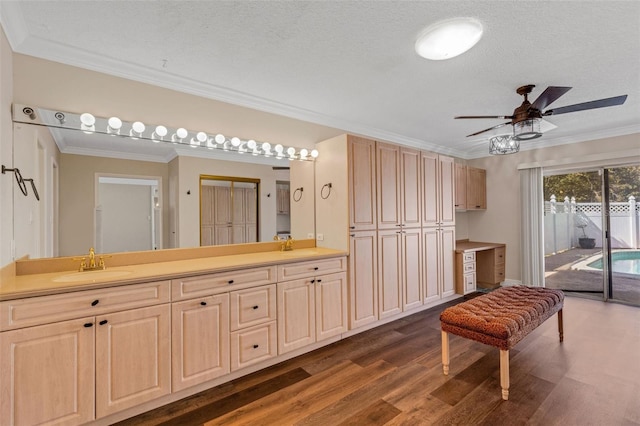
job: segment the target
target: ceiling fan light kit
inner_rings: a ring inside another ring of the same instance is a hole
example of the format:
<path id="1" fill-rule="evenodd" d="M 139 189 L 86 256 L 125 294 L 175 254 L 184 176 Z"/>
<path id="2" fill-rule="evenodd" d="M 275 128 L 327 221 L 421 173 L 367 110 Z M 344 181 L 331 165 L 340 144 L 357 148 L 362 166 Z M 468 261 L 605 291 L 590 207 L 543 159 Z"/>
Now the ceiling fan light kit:
<path id="1" fill-rule="evenodd" d="M 519 152 L 520 146 L 520 142 L 516 139 L 509 135 L 498 135 L 500 136 L 495 136 L 490 139 L 490 143 L 489 152 L 492 155 L 502 155 L 511 154 Z"/>
<path id="2" fill-rule="evenodd" d="M 523 141 L 530 140 L 538 138 L 542 136 L 540 129 L 541 118 L 532 118 L 522 121 L 513 124 L 513 139 L 519 141 Z"/>
<path id="3" fill-rule="evenodd" d="M 468 17 L 461 17 L 438 22 L 427 27 L 419 36 L 415 45 L 415 50 L 421 57 L 432 60 L 444 60 L 453 58 L 469 50 L 481 39 L 483 32 L 483 26 L 477 19 Z"/>

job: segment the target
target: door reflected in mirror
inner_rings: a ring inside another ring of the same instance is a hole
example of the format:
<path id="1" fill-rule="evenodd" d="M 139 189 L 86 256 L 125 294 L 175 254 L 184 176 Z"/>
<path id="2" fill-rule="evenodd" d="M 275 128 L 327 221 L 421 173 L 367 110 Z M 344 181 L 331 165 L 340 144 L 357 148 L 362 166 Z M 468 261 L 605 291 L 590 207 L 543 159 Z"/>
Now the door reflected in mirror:
<path id="1" fill-rule="evenodd" d="M 258 199 L 260 180 L 248 178 L 200 175 L 200 246 L 249 243 L 258 241 L 258 232 L 259 216 Z"/>

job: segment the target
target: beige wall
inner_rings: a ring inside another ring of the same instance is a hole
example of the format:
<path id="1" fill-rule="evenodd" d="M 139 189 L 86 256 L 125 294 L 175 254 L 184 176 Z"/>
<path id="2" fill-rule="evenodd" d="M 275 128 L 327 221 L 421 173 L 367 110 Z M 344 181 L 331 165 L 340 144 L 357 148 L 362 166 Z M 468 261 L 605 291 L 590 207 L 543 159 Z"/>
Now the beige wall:
<path id="1" fill-rule="evenodd" d="M 95 244 L 94 225 L 95 191 L 95 173 L 141 176 L 157 176 L 162 179 L 163 215 L 163 242 L 169 241 L 169 228 L 168 224 L 169 212 L 169 185 L 167 185 L 169 175 L 168 164 L 160 163 L 117 159 L 68 154 L 60 154 L 60 216 L 59 225 L 60 241 L 59 248 L 61 256 L 79 255 L 87 252 Z"/>
<path id="2" fill-rule="evenodd" d="M 468 161 L 468 165 L 487 169 L 487 210 L 463 213 L 456 216 L 466 216 L 468 237 L 471 240 L 507 243 L 506 278 L 520 281 L 521 277 L 521 204 L 518 165 L 537 162 L 582 163 L 600 157 L 610 157 L 604 161 L 613 164 L 628 160 L 629 150 L 640 156 L 640 134 L 625 136 L 557 146 L 548 148 L 525 151 L 505 156 L 492 156 Z"/>
<path id="3" fill-rule="evenodd" d="M 12 155 L 12 143 L 13 133 L 12 128 L 11 107 L 13 95 L 13 64 L 12 51 L 1 26 L 0 29 L 0 163 L 11 168 L 13 164 Z M 12 192 L 15 181 L 8 175 L 0 175 L 0 268 L 11 263 L 13 259 L 12 251 L 13 231 L 13 197 Z"/>
<path id="4" fill-rule="evenodd" d="M 298 239 L 315 238 L 315 196 L 314 191 L 315 181 L 315 162 L 308 162 L 294 161 L 290 163 L 290 202 L 291 234 L 294 239 Z M 303 188 L 302 193 L 296 195 L 297 202 L 293 200 L 294 193 L 297 188 Z"/>

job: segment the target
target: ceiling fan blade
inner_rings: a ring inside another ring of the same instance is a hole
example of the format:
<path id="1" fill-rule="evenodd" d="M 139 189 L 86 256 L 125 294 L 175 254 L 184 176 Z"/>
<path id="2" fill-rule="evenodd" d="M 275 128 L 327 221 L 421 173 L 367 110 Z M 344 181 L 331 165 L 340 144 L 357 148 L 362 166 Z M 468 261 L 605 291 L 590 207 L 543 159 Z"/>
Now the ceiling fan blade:
<path id="1" fill-rule="evenodd" d="M 477 135 L 486 132 L 502 127 L 506 125 L 511 124 L 511 122 L 510 121 L 492 127 L 466 136 L 469 137 Z"/>
<path id="2" fill-rule="evenodd" d="M 553 115 L 563 114 L 567 113 L 580 111 L 600 108 L 621 105 L 626 101 L 627 95 L 623 95 L 614 97 L 592 101 L 548 110 L 543 113 L 544 116 Z"/>
<path id="3" fill-rule="evenodd" d="M 555 101 L 570 90 L 571 90 L 571 87 L 564 87 L 550 86 L 545 89 L 545 91 L 532 103 L 531 107 L 538 110 L 542 110 Z"/>
<path id="4" fill-rule="evenodd" d="M 512 116 L 455 116 L 454 119 L 511 119 L 514 117 Z"/>

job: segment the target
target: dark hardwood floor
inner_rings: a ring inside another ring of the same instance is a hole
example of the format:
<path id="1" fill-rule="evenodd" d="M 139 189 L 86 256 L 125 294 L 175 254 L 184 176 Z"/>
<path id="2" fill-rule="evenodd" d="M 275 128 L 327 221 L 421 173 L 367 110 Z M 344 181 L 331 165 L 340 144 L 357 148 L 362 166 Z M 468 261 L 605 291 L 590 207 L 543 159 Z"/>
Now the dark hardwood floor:
<path id="1" fill-rule="evenodd" d="M 502 401 L 499 383 L 499 349 L 451 335 L 451 368 L 449 376 L 443 376 L 441 364 L 439 314 L 446 305 L 422 312 L 349 338 L 315 351 L 125 421 L 121 425 L 443 425 L 640 425 L 640 308 L 573 297 L 566 297 L 564 312 L 564 343 L 559 343 L 556 315 L 549 319 L 512 349 L 510 359 L 510 399 Z"/>

